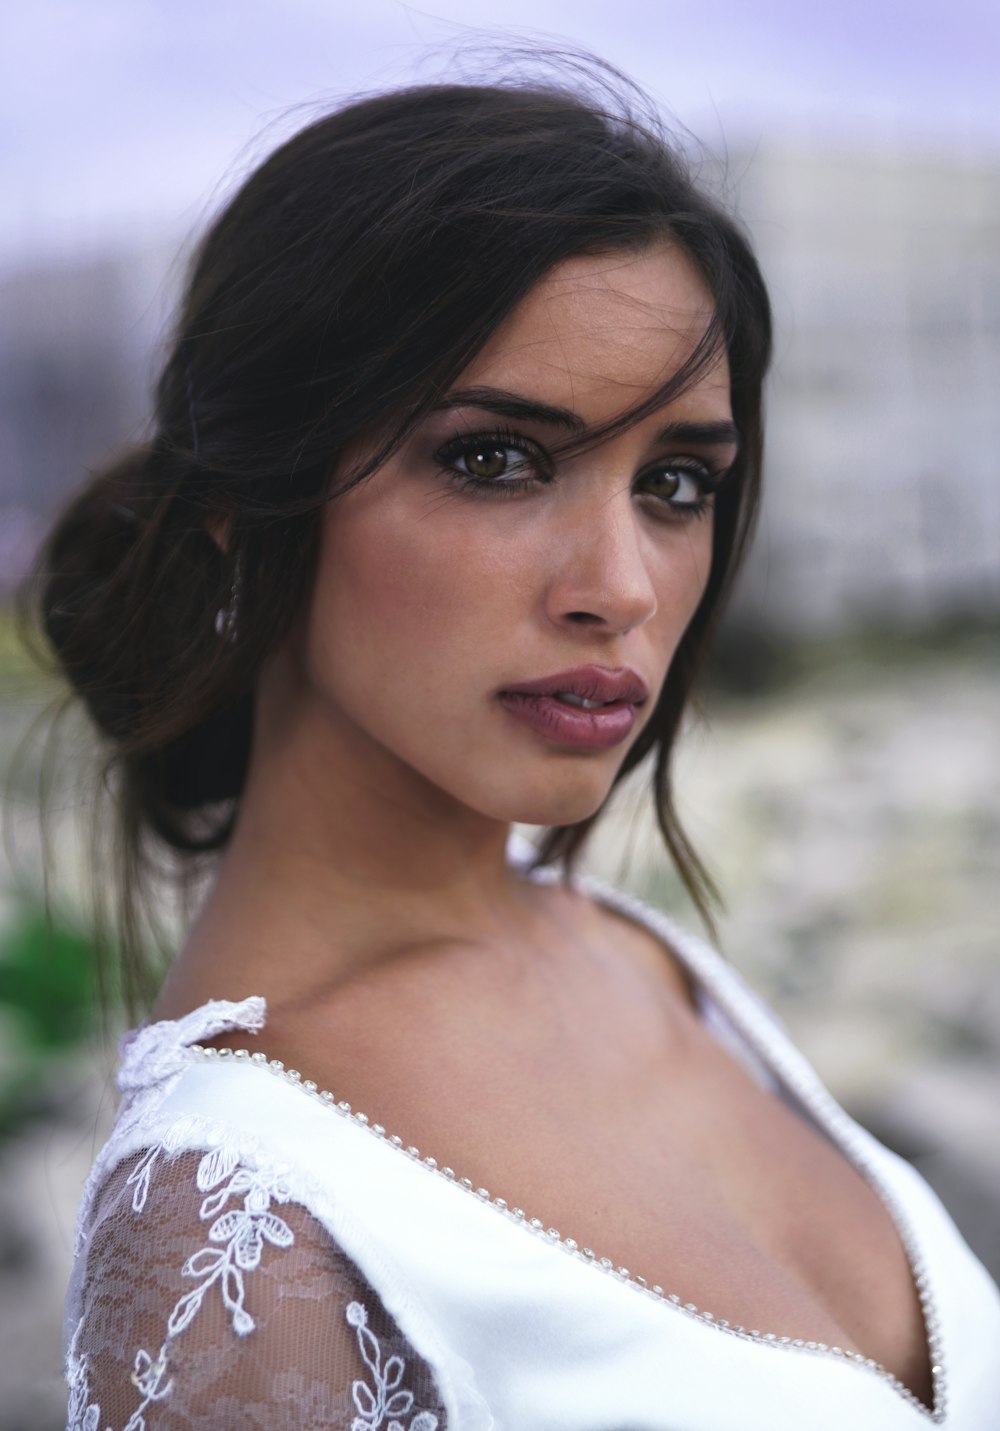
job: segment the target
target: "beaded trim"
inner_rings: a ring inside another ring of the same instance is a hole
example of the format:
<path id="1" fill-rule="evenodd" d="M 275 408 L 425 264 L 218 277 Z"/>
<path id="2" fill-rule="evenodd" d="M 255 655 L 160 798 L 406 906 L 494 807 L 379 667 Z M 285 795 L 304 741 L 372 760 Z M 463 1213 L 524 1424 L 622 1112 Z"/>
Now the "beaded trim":
<path id="1" fill-rule="evenodd" d="M 894 1196 L 887 1190 L 858 1143 L 849 1120 L 829 1094 L 820 1102 L 815 1089 L 801 1090 L 796 1073 L 775 1050 L 769 1050 L 772 1064 L 786 1064 L 778 1073 L 819 1120 L 836 1129 L 837 1142 L 882 1201 L 900 1236 L 912 1273 L 923 1316 L 933 1383 L 933 1407 L 932 1411 L 886 1367 L 861 1353 L 822 1343 L 750 1329 L 718 1317 L 637 1274 L 571 1239 L 485 1189 L 429 1156 L 422 1156 L 419 1150 L 351 1106 L 294 1069 L 287 1069 L 281 1060 L 268 1060 L 265 1052 L 192 1045 L 187 1050 L 196 1060 L 244 1062 L 272 1073 L 411 1159 L 563 1252 L 593 1266 L 639 1292 L 724 1333 L 763 1346 L 779 1347 L 833 1357 L 860 1366 L 885 1381 L 899 1396 L 936 1425 L 944 1423 L 946 1408 L 946 1383 L 939 1323 L 925 1266 L 910 1225 Z"/>

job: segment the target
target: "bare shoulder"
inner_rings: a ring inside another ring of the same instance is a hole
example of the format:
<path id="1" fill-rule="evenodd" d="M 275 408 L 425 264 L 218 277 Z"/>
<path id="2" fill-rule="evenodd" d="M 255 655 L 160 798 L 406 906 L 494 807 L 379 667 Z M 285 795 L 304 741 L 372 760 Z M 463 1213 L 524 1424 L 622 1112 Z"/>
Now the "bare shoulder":
<path id="1" fill-rule="evenodd" d="M 213 1041 L 219 1046 L 248 1047 L 280 1060 L 416 1144 L 478 1161 L 479 1143 L 527 1141 L 543 1086 L 550 1109 L 560 1109 L 563 1123 L 585 1116 L 603 1087 L 628 1087 L 660 1052 L 672 1012 L 687 1007 L 682 975 L 653 933 L 575 891 L 558 889 L 545 902 L 545 916 L 524 940 L 438 940 L 406 949 L 349 978 L 334 981 L 292 1001 L 269 997 L 266 1027 L 257 1036 L 225 1035 Z"/>
<path id="2" fill-rule="evenodd" d="M 471 1094 L 477 1070 L 486 1064 L 497 1073 L 498 1050 L 504 1046 L 504 1030 L 518 1027 L 519 1011 L 530 1007 L 530 993 L 518 975 L 517 962 L 470 943 L 448 940 L 410 948 L 404 954 L 347 979 L 336 979 L 293 999 L 269 996 L 266 1024 L 257 1036 L 235 1031 L 212 1040 L 216 1047 L 249 1048 L 293 1066 L 320 1086 L 332 1090 L 379 1121 L 407 1127 L 427 1109 L 446 1107 L 457 1088 Z"/>

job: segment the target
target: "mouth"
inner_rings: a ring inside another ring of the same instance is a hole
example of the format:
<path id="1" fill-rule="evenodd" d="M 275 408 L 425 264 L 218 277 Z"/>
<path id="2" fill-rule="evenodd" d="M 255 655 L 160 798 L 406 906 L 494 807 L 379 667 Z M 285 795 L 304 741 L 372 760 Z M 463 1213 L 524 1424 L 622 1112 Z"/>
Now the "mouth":
<path id="1" fill-rule="evenodd" d="M 587 699 L 567 691 L 555 692 L 554 698 L 582 709 L 590 710 L 601 709 L 611 703 Z"/>
<path id="2" fill-rule="evenodd" d="M 595 710 L 614 705 L 642 706 L 648 698 L 648 687 L 638 674 L 627 668 L 614 670 L 594 665 L 587 665 L 560 672 L 550 676 L 506 687 L 499 695 L 551 697 L 578 709 Z"/>
<path id="3" fill-rule="evenodd" d="M 498 693 L 500 702 L 509 715 L 550 742 L 566 747 L 601 749 L 619 744 L 629 736 L 636 722 L 638 709 L 648 698 L 648 687 L 635 672 L 587 666 L 505 688 Z"/>

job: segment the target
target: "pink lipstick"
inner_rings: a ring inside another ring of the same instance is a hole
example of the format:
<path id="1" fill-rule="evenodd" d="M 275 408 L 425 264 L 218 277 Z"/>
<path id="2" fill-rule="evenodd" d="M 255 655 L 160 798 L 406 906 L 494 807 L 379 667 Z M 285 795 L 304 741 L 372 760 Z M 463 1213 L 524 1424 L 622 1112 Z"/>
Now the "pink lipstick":
<path id="1" fill-rule="evenodd" d="M 613 670 L 589 664 L 536 680 L 518 683 L 499 692 L 499 701 L 510 716 L 557 744 L 587 748 L 609 748 L 626 739 L 635 724 L 638 709 L 648 698 L 648 688 L 642 679 L 630 669 Z"/>

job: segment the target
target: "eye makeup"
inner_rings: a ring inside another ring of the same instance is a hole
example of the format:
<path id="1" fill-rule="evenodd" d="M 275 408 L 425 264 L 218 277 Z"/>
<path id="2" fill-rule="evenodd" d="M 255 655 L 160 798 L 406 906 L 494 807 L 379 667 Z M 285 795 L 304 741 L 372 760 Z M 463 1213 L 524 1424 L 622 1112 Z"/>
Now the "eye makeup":
<path id="1" fill-rule="evenodd" d="M 442 476 L 456 485 L 460 490 L 476 496 L 505 499 L 551 484 L 558 478 L 555 461 L 539 443 L 503 425 L 484 430 L 459 432 L 436 449 L 432 457 Z M 717 469 L 701 459 L 688 454 L 650 462 L 632 481 L 637 495 L 647 495 L 662 511 L 655 513 L 663 520 L 682 521 L 705 514 L 712 507 L 712 500 L 730 468 Z M 668 491 L 643 489 L 643 484 L 665 480 Z"/>

